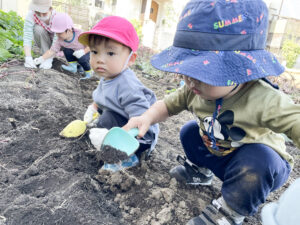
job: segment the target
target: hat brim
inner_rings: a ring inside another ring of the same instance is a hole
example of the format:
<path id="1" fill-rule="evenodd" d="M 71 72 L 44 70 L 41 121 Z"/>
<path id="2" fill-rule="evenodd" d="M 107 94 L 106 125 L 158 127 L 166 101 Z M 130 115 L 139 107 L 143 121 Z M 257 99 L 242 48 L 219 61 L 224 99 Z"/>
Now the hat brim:
<path id="1" fill-rule="evenodd" d="M 48 12 L 51 6 L 38 6 L 32 3 L 31 3 L 29 7 L 32 11 L 36 11 L 41 13 L 45 13 Z"/>
<path id="2" fill-rule="evenodd" d="M 208 84 L 215 86 L 229 86 L 243 83 L 268 76 L 277 76 L 284 72 L 284 67 L 282 67 L 273 54 L 264 50 L 242 51 L 201 51 L 171 46 L 160 53 L 152 57 L 151 63 L 156 69 L 167 72 L 176 73 L 188 76 Z"/>
<path id="3" fill-rule="evenodd" d="M 61 29 L 56 29 L 50 28 L 50 30 L 54 33 L 59 33 L 57 34 L 65 32 L 67 30 Z M 69 29 L 68 27 L 67 29 Z"/>
<path id="4" fill-rule="evenodd" d="M 96 31 L 90 30 L 92 31 L 85 32 L 79 35 L 81 36 L 78 37 L 78 41 L 82 44 L 86 46 L 88 46 L 89 42 L 89 35 L 93 34 L 106 37 L 114 40 L 118 42 L 127 46 L 122 39 L 118 38 L 120 37 L 109 32 L 101 31 Z"/>

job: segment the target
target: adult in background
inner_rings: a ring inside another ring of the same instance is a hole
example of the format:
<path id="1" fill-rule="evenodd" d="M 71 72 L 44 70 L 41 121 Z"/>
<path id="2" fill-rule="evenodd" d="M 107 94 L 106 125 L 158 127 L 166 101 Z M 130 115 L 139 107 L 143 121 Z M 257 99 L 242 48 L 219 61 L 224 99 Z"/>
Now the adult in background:
<path id="1" fill-rule="evenodd" d="M 24 45 L 25 61 L 24 66 L 28 68 L 37 68 L 34 62 L 31 53 L 32 39 L 40 49 L 40 54 L 42 55 L 49 50 L 54 40 L 54 34 L 51 30 L 52 19 L 56 13 L 52 6 L 52 0 L 32 0 L 29 7 L 29 11 L 26 17 L 24 24 L 24 35 L 23 33 Z M 53 58 L 49 58 L 40 64 L 39 68 L 46 69 L 51 69 L 52 65 Z"/>

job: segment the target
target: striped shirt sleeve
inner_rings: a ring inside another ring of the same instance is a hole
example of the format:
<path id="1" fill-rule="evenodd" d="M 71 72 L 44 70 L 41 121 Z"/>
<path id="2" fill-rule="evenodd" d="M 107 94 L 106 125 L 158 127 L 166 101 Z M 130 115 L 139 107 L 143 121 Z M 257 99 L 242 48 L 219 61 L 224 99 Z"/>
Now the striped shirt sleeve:
<path id="1" fill-rule="evenodd" d="M 33 12 L 31 11 L 30 10 L 26 17 L 24 22 L 23 37 L 23 46 L 27 46 L 31 47 L 32 45 L 33 35 L 34 21 L 33 16 Z"/>

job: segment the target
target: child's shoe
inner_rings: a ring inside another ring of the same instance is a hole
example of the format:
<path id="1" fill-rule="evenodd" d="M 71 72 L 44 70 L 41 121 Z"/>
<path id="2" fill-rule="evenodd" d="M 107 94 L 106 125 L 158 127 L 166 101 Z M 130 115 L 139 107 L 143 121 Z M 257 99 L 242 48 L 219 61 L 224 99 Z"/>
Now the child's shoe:
<path id="1" fill-rule="evenodd" d="M 139 164 L 139 160 L 137 156 L 134 154 L 129 158 L 124 160 L 119 163 L 114 164 L 104 163 L 103 168 L 102 166 L 101 170 L 107 170 L 112 172 L 116 172 L 121 170 L 126 169 L 137 166 Z"/>
<path id="2" fill-rule="evenodd" d="M 85 77 L 81 78 L 80 79 L 80 80 L 89 79 L 92 77 L 92 71 L 91 70 L 83 72 L 85 73 Z"/>
<path id="3" fill-rule="evenodd" d="M 63 69 L 70 72 L 75 73 L 77 72 L 77 62 L 69 62 L 69 63 L 68 67 L 67 65 L 63 65 L 61 66 L 62 68 Z"/>
<path id="4" fill-rule="evenodd" d="M 214 200 L 205 208 L 199 216 L 195 217 L 188 221 L 189 222 L 185 225 L 214 225 L 218 224 L 231 225 L 242 225 L 245 217 L 236 212 L 230 208 L 228 207 L 223 198 L 223 197 L 218 198 L 220 199 Z"/>
<path id="5" fill-rule="evenodd" d="M 84 74 L 85 72 L 83 68 L 80 64 L 78 64 L 77 69 L 80 74 Z"/>
<path id="6" fill-rule="evenodd" d="M 177 181 L 193 185 L 211 185 L 213 179 L 213 175 L 212 171 L 206 168 L 200 167 L 197 166 L 184 157 L 182 157 L 178 155 L 177 160 L 181 165 L 179 165 L 173 168 L 169 171 L 170 176 L 175 178 Z"/>
<path id="7" fill-rule="evenodd" d="M 179 84 L 179 87 L 181 87 L 185 85 L 185 84 L 184 80 L 181 80 Z"/>
<path id="8" fill-rule="evenodd" d="M 130 158 L 123 160 L 121 163 L 122 168 L 129 168 L 137 166 L 139 164 L 139 160 L 137 156 L 135 155 L 137 154 L 133 154 Z"/>

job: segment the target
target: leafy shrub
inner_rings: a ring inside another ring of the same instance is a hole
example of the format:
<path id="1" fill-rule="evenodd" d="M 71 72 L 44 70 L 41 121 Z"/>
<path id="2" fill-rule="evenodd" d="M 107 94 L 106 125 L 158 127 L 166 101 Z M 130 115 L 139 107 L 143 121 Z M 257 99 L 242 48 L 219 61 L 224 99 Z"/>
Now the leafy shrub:
<path id="1" fill-rule="evenodd" d="M 282 48 L 283 55 L 286 61 L 287 61 L 287 65 L 285 65 L 289 68 L 292 68 L 294 65 L 296 61 L 298 56 L 300 53 L 300 46 L 293 40 L 288 39 L 284 41 Z"/>
<path id="2" fill-rule="evenodd" d="M 134 66 L 135 66 L 136 69 L 141 71 L 145 77 L 161 77 L 163 74 L 164 73 L 156 69 L 151 65 L 150 60 L 151 58 L 155 53 L 151 48 L 143 46 L 140 46 L 137 53 L 137 58 Z"/>
<path id="3" fill-rule="evenodd" d="M 0 61 L 5 61 L 10 58 L 14 57 L 21 58 L 23 55 L 23 30 L 24 22 L 22 18 L 15 13 L 17 12 L 10 11 L 9 13 L 3 12 L 5 11 L 0 10 Z"/>

